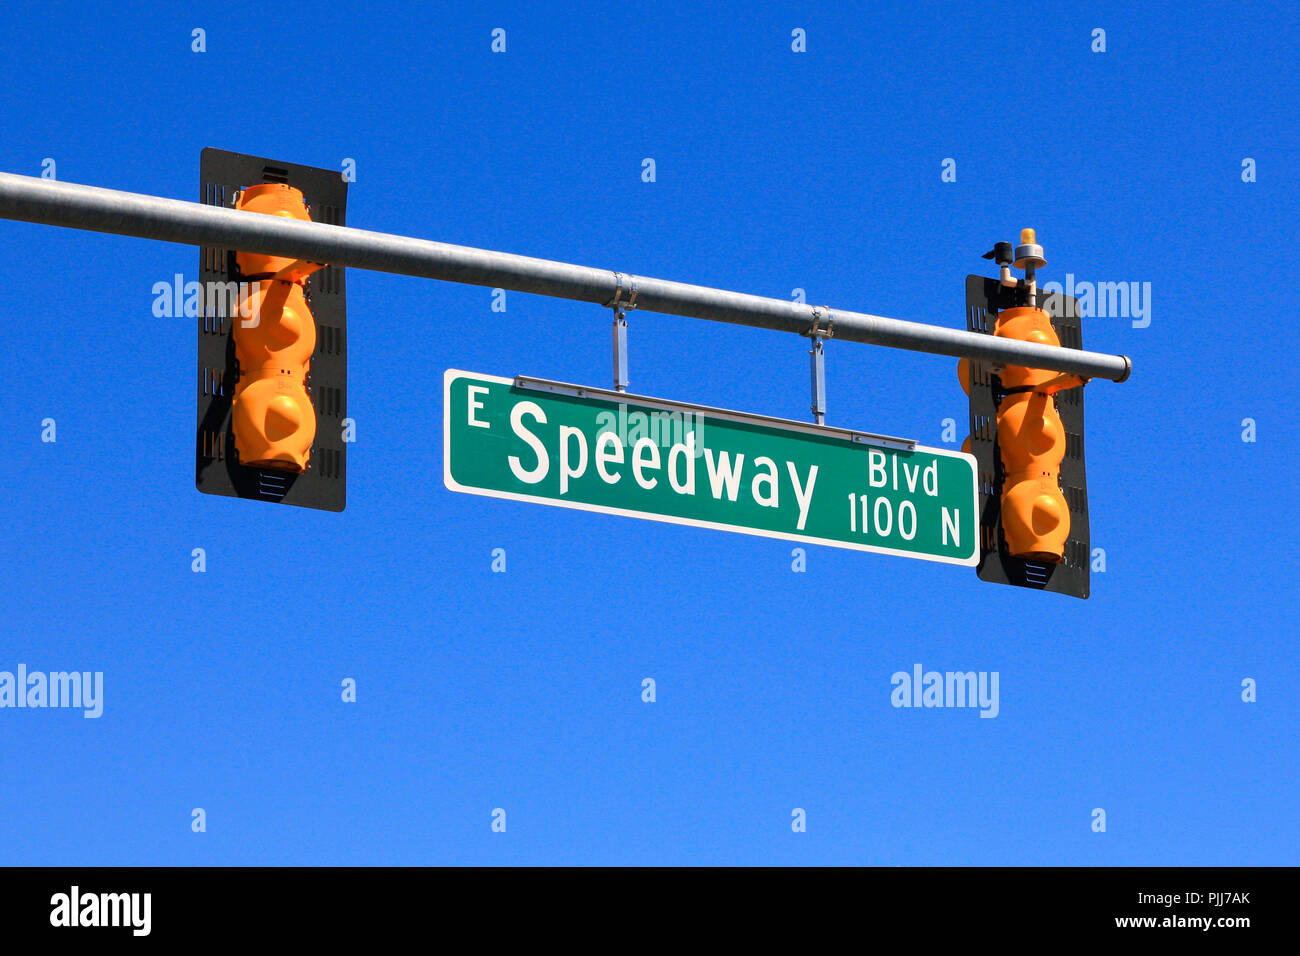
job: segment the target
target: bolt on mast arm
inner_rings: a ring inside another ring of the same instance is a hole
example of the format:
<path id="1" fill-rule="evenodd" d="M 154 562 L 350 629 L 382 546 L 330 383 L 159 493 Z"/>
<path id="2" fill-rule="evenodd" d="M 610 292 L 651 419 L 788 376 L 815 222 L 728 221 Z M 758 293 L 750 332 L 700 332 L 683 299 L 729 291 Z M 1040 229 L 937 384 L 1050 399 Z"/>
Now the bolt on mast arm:
<path id="1" fill-rule="evenodd" d="M 0 218 L 203 246 L 269 254 L 313 262 L 499 288 L 605 305 L 617 294 L 618 272 L 323 223 L 298 221 L 190 202 L 0 172 Z M 830 310 L 800 303 L 634 275 L 638 295 L 637 310 L 760 327 L 806 335 L 827 312 L 831 319 L 823 335 L 843 340 L 1042 369 L 1121 382 L 1128 378 L 1132 362 L 1123 356 L 1049 346 L 855 312 Z"/>

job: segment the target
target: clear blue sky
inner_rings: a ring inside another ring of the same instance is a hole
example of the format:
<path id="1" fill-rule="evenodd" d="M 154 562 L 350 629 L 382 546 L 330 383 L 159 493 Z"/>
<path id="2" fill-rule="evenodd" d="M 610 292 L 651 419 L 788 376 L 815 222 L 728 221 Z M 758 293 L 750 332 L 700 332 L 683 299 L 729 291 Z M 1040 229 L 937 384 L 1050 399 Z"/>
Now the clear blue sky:
<path id="1" fill-rule="evenodd" d="M 0 41 L 0 169 L 37 176 L 48 156 L 63 180 L 195 200 L 200 148 L 211 145 L 328 168 L 356 159 L 348 216 L 352 225 L 748 291 L 961 327 L 965 277 L 994 242 L 1035 226 L 1050 260 L 1040 279 L 1151 282 L 1151 325 L 1092 318 L 1085 346 L 1134 357 L 1132 381 L 1087 387 L 1087 446 L 1093 541 L 1108 557 L 1088 602 L 981 583 L 968 568 L 816 547 L 794 574 L 791 543 L 449 493 L 441 481 L 441 380 L 446 368 L 607 384 L 610 317 L 600 307 L 511 293 L 501 317 L 484 288 L 349 271 L 349 412 L 358 422 L 343 515 L 201 496 L 193 487 L 194 323 L 152 317 L 152 284 L 198 268 L 194 248 L 3 221 L 0 225 L 2 611 L 0 670 L 103 670 L 105 714 L 0 709 L 0 864 L 702 863 L 1037 864 L 1293 864 L 1298 861 L 1296 388 L 1297 24 L 1287 5 L 886 5 L 737 4 L 727 9 L 581 2 L 393 7 L 297 5 L 18 5 Z M 807 343 L 789 335 L 648 314 L 631 317 L 633 391 L 794 418 L 807 416 Z M 967 414 L 952 360 L 831 341 L 829 422 L 941 444 L 942 419 Z M 890 707 L 891 673 L 924 668 L 1000 672 L 1000 715 Z M 490 573 L 491 549 L 506 548 L 508 573 Z M 358 681 L 358 703 L 339 700 L 344 677 Z M 657 702 L 641 703 L 642 678 L 657 680 Z M 490 52 L 494 27 L 507 30 L 507 53 Z M 190 572 L 194 547 L 207 550 L 207 573 Z M 207 833 L 190 832 L 194 807 L 207 810 Z M 206 53 L 191 53 L 191 29 L 206 29 Z M 507 833 L 490 832 L 495 807 L 507 809 Z M 807 810 L 807 833 L 791 833 L 794 807 Z M 1107 810 L 1107 833 L 1090 831 L 1094 807 Z M 792 29 L 806 29 L 807 53 L 791 52 Z M 57 420 L 57 443 L 40 441 L 44 418 Z M 1106 29 L 1107 52 L 1091 53 L 1093 28 Z M 1257 703 L 1239 699 L 1246 677 L 1258 681 Z M 641 182 L 643 158 L 656 159 L 657 182 Z M 1243 158 L 1256 160 L 1258 182 L 1242 183 Z M 1242 442 L 1242 419 L 1257 420 L 1257 442 Z"/>

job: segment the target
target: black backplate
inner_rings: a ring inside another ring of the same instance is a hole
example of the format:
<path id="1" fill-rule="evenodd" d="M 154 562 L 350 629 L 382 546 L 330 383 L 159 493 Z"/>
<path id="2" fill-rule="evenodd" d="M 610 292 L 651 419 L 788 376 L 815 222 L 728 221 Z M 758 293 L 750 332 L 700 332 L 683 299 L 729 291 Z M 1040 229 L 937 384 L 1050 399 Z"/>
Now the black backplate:
<path id="1" fill-rule="evenodd" d="M 1071 527 L 1062 564 L 1042 564 L 1007 555 L 1000 517 L 1003 468 L 996 437 L 996 411 L 1004 395 L 1000 380 L 986 362 L 974 361 L 970 397 L 971 450 L 978 462 L 981 529 L 981 558 L 977 571 L 982 580 L 1062 593 L 1087 599 L 1090 585 L 1090 541 L 1084 447 L 1084 388 L 1069 389 L 1056 394 L 1056 404 L 1066 432 L 1066 450 L 1059 481 L 1070 511 Z M 997 312 L 1027 303 L 1024 285 L 1013 289 L 1002 286 L 998 280 L 970 274 L 966 284 L 967 325 L 969 330 L 992 335 Z M 1077 299 L 1058 293 L 1040 293 L 1040 305 L 1049 315 L 1063 347 L 1082 349 L 1081 325 Z"/>
<path id="2" fill-rule="evenodd" d="M 203 493 L 255 499 L 329 511 L 344 511 L 346 499 L 346 444 L 343 440 L 343 422 L 346 417 L 346 304 L 343 268 L 329 266 L 313 274 L 307 281 L 307 299 L 317 326 L 317 343 L 306 385 L 317 416 L 317 432 L 307 470 L 297 476 L 240 465 L 230 424 L 231 402 L 238 376 L 231 326 L 222 298 L 205 296 L 206 313 L 198 318 L 196 486 Z M 345 225 L 347 186 L 340 171 L 297 165 L 206 147 L 201 154 L 201 203 L 232 207 L 241 188 L 266 182 L 286 183 L 302 191 L 313 221 Z M 201 247 L 199 278 L 200 283 L 240 281 L 234 251 Z"/>

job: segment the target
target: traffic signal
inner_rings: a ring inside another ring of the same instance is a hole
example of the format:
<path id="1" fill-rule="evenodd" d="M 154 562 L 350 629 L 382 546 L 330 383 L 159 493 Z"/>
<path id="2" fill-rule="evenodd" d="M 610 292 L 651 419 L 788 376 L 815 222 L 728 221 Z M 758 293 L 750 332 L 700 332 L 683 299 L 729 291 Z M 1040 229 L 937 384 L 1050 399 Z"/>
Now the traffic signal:
<path id="1" fill-rule="evenodd" d="M 980 579 L 1084 597 L 1088 597 L 1090 549 L 1083 437 L 1083 379 L 1053 371 L 1016 366 L 993 368 L 988 362 L 961 360 L 957 373 L 969 400 L 971 434 L 963 449 L 975 455 L 978 464 L 981 528 L 981 558 L 977 571 Z M 986 257 L 997 259 L 1000 278 L 967 277 L 967 325 L 973 331 L 1048 345 L 1082 348 L 1078 300 L 1060 293 L 1039 293 L 1035 272 L 1046 262 L 1032 230 L 1023 230 L 1019 247 L 1000 242 Z M 1011 268 L 1025 269 L 1025 279 L 1013 278 Z"/>
<path id="2" fill-rule="evenodd" d="M 338 511 L 346 504 L 346 448 L 351 436 L 346 411 L 346 315 L 343 269 L 247 251 L 200 249 L 200 314 L 198 332 L 198 431 L 196 443 L 196 485 L 201 492 Z M 344 225 L 347 185 L 339 171 L 308 167 L 207 148 L 201 158 L 201 201 L 248 212 Z"/>

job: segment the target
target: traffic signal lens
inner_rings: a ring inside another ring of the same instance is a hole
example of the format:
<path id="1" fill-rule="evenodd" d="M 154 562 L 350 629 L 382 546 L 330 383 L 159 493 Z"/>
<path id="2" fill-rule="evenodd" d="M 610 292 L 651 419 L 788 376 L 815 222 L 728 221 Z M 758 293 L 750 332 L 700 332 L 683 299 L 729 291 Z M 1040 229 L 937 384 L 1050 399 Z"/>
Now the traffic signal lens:
<path id="1" fill-rule="evenodd" d="M 316 326 L 301 287 L 296 283 L 285 281 L 262 281 L 240 303 L 239 317 L 234 329 L 237 358 L 242 369 L 273 367 L 289 370 L 309 364 L 316 345 Z"/>
<path id="2" fill-rule="evenodd" d="M 1069 535 L 1070 523 L 1068 508 L 1054 479 L 1034 478 L 1023 478 L 1013 484 L 1005 485 L 1002 498 L 1003 529 L 1009 553 L 1022 559 L 1059 564 Z"/>
<path id="3" fill-rule="evenodd" d="M 1046 312 L 1033 307 L 1017 307 L 1005 310 L 998 314 L 994 332 L 996 336 L 1054 346 L 1061 344 Z M 1056 371 L 1026 368 L 1021 366 L 1007 366 L 1001 374 L 1001 380 L 1004 390 L 1038 386 L 1056 377 Z"/>
<path id="4" fill-rule="evenodd" d="M 232 410 L 232 427 L 241 461 L 246 465 L 295 472 L 303 472 L 309 459 L 316 428 L 316 416 L 309 397 L 299 381 L 292 375 L 269 373 L 264 377 L 242 376 Z"/>
<path id="5" fill-rule="evenodd" d="M 255 212 L 310 222 L 310 216 L 304 203 L 302 192 L 285 184 L 275 183 L 266 183 L 247 187 L 241 193 L 235 206 L 238 210 Z M 294 263 L 295 259 L 240 251 L 235 255 L 240 271 L 247 277 L 273 274 Z"/>

